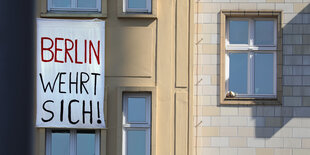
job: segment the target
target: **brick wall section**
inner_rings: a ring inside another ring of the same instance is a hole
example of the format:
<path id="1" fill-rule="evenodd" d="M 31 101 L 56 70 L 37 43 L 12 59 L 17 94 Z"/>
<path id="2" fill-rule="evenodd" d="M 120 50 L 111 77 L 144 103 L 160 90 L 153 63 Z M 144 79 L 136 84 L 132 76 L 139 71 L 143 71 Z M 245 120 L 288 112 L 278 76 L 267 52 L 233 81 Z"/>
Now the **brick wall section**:
<path id="1" fill-rule="evenodd" d="M 194 137 L 192 137 L 194 142 L 194 155 L 310 155 L 310 0 L 200 0 L 199 3 L 195 2 L 195 15 L 194 19 L 195 25 L 195 43 L 200 42 L 194 48 L 194 127 Z M 236 105 L 226 106 L 219 105 L 219 81 L 220 59 L 219 55 L 220 31 L 220 19 L 219 14 L 220 10 L 283 10 L 283 102 L 281 106 L 240 106 Z"/>

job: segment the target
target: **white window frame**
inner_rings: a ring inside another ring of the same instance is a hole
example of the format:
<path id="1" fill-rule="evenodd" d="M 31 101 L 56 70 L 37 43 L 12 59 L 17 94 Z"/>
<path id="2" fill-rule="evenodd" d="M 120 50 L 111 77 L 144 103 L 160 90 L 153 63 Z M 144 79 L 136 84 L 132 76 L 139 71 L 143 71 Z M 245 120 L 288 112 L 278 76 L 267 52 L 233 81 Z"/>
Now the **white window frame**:
<path id="1" fill-rule="evenodd" d="M 130 0 L 123 0 L 123 4 L 124 4 L 123 8 L 123 12 L 132 13 L 151 13 L 152 11 L 152 0 L 145 0 L 146 2 L 146 7 L 144 8 L 129 8 L 128 5 L 129 7 L 128 2 Z"/>
<path id="2" fill-rule="evenodd" d="M 59 12 L 63 11 L 64 12 L 101 12 L 101 0 L 96 0 L 96 8 L 78 8 L 78 4 L 77 1 L 79 0 L 70 0 L 71 2 L 71 7 L 54 7 L 52 6 L 53 2 L 53 0 L 47 0 L 47 11 L 52 11 Z"/>
<path id="3" fill-rule="evenodd" d="M 63 130 L 69 131 L 70 135 L 70 139 L 69 137 L 70 142 L 69 147 L 70 147 L 69 151 L 69 155 L 77 155 L 77 130 L 75 129 L 46 129 L 46 155 L 50 155 L 53 153 L 51 152 L 52 146 L 52 131 Z M 95 155 L 100 155 L 100 130 L 95 130 Z"/>
<path id="4" fill-rule="evenodd" d="M 276 50 L 277 48 L 277 19 L 273 18 L 228 18 L 226 28 L 226 38 L 225 40 L 226 50 L 254 50 L 252 51 L 261 50 Z M 274 41 L 273 45 L 254 45 L 254 22 L 255 20 L 274 21 Z M 229 41 L 229 22 L 231 21 L 248 21 L 249 25 L 248 26 L 249 30 L 248 35 L 248 44 L 230 44 Z"/>
<path id="5" fill-rule="evenodd" d="M 123 118 L 122 125 L 123 123 L 122 131 L 123 135 L 122 144 L 122 155 L 127 155 L 127 131 L 133 130 L 137 130 L 146 131 L 146 142 L 145 151 L 146 149 L 145 155 L 150 155 L 151 150 L 150 146 L 151 148 L 151 94 L 147 93 L 124 93 L 123 96 Z M 146 104 L 146 122 L 128 122 L 127 117 L 128 119 L 128 98 L 136 98 L 134 97 L 141 98 L 141 97 L 145 98 Z"/>
<path id="6" fill-rule="evenodd" d="M 277 96 L 277 57 L 276 53 L 277 47 L 277 19 L 275 18 L 228 18 L 226 28 L 226 34 L 225 44 L 226 48 L 225 59 L 226 68 L 225 73 L 225 84 L 226 94 L 229 90 L 229 53 L 244 53 L 248 54 L 248 67 L 247 76 L 247 94 L 236 94 L 236 97 L 243 98 L 276 98 Z M 254 66 L 254 54 L 256 53 L 264 53 L 273 54 L 273 70 L 274 68 L 273 77 L 273 93 L 271 94 L 255 94 L 254 90 L 255 88 L 254 81 L 255 83 L 254 76 Z M 267 20 L 274 21 L 274 41 L 273 45 L 254 45 L 254 21 L 257 20 L 262 20 L 266 21 Z M 249 29 L 248 36 L 248 44 L 230 44 L 229 41 L 229 22 L 234 20 L 238 20 L 237 21 L 243 20 L 243 21 L 247 20 L 249 24 L 248 29 Z"/>

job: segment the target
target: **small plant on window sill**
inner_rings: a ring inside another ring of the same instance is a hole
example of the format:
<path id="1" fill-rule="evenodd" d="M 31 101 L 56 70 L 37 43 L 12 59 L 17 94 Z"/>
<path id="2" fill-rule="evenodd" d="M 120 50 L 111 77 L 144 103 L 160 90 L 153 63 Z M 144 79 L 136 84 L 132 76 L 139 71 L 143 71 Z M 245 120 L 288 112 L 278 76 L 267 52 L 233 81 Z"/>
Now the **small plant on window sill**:
<path id="1" fill-rule="evenodd" d="M 228 91 L 226 95 L 227 98 L 235 98 L 236 97 L 236 93 L 232 91 Z"/>

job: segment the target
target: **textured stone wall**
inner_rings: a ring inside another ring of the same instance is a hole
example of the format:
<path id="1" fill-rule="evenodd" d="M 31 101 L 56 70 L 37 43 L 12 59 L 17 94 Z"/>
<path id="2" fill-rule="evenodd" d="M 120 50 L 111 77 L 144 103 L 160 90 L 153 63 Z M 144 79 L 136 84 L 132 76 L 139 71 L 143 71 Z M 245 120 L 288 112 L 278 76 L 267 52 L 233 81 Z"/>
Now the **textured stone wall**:
<path id="1" fill-rule="evenodd" d="M 310 155 L 310 0 L 199 0 L 194 2 L 195 14 L 194 21 L 195 25 L 194 68 L 194 118 L 193 122 L 194 134 L 193 140 L 194 150 L 194 155 Z M 246 106 L 236 105 L 224 106 L 219 104 L 219 92 L 220 58 L 219 54 L 220 42 L 220 10 L 283 10 L 282 28 L 283 34 L 283 101 L 281 106 Z"/>

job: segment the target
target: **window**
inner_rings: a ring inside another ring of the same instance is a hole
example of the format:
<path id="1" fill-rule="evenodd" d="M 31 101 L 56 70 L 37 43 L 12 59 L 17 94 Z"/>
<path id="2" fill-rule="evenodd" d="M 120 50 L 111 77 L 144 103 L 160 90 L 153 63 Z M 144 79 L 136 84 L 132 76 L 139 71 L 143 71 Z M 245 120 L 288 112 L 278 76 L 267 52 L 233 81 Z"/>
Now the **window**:
<path id="1" fill-rule="evenodd" d="M 98 130 L 71 130 L 51 129 L 47 129 L 46 138 L 46 155 L 99 155 L 100 153 L 100 131 Z"/>
<path id="2" fill-rule="evenodd" d="M 68 12 L 68 11 L 73 12 L 101 12 L 101 0 L 48 0 L 47 9 L 48 12 L 59 12 L 63 11 Z"/>
<path id="3" fill-rule="evenodd" d="M 142 13 L 150 13 L 152 12 L 151 8 L 152 8 L 151 0 L 124 0 L 123 4 L 124 4 L 123 12 L 127 12 Z"/>
<path id="4" fill-rule="evenodd" d="M 222 17 L 222 21 L 225 26 L 221 31 L 222 35 L 221 44 L 221 74 L 225 75 L 221 77 L 221 94 L 222 102 L 229 100 L 273 100 L 278 99 L 281 82 L 281 70 L 279 69 L 280 63 L 279 59 L 282 54 L 279 46 L 282 39 L 278 39 L 279 27 L 279 17 L 273 13 L 261 15 L 253 13 L 247 16 L 247 13 L 233 12 L 237 14 L 236 16 L 231 12 L 228 12 Z"/>
<path id="5" fill-rule="evenodd" d="M 142 93 L 125 93 L 123 97 L 123 155 L 150 155 L 151 127 L 151 99 L 150 94 Z"/>
<path id="6" fill-rule="evenodd" d="M 227 23 L 226 50 L 226 62 L 228 65 L 228 72 L 226 75 L 226 80 L 228 81 L 227 88 L 227 92 L 234 92 L 237 97 L 260 97 L 275 98 L 276 94 L 276 50 L 276 20 L 272 18 L 229 18 Z"/>

